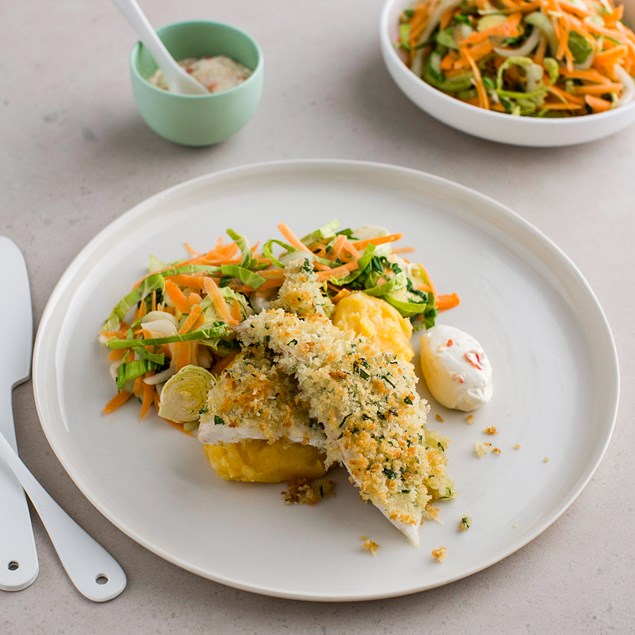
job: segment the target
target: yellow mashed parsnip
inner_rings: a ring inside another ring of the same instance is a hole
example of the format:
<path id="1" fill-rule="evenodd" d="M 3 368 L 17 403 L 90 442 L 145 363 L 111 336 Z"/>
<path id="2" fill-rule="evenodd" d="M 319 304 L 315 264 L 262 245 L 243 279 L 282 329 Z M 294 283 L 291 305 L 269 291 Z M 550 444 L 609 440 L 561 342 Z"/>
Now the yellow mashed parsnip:
<path id="1" fill-rule="evenodd" d="M 412 335 L 412 326 L 410 322 L 401 316 L 397 310 L 384 300 L 370 296 L 362 292 L 353 292 L 337 303 L 332 319 L 333 323 L 342 330 L 350 330 L 369 339 L 382 351 L 392 352 L 405 361 L 411 361 L 414 356 L 413 348 L 410 340 Z"/>
<path id="2" fill-rule="evenodd" d="M 263 440 L 248 439 L 238 443 L 215 445 L 204 444 L 204 449 L 211 466 L 222 479 L 236 481 L 249 482 L 274 483 L 293 480 L 302 477 L 310 479 L 318 478 L 325 475 L 324 456 L 316 447 L 280 440 L 270 444 Z"/>

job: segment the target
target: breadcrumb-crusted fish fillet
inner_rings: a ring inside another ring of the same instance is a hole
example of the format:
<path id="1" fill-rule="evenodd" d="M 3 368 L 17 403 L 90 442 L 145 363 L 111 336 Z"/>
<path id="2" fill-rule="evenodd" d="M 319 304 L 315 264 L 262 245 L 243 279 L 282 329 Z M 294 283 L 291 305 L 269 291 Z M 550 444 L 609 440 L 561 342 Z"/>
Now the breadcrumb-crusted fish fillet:
<path id="1" fill-rule="evenodd" d="M 424 482 L 429 473 L 425 427 L 427 404 L 417 393 L 414 367 L 391 353 L 380 352 L 363 338 L 341 331 L 322 315 L 316 314 L 303 319 L 279 309 L 273 309 L 248 318 L 239 328 L 239 337 L 244 345 L 265 345 L 275 353 L 279 367 L 296 378 L 302 399 L 309 403 L 309 414 L 324 425 L 327 438 L 334 454 L 339 454 L 362 498 L 371 502 L 416 545 L 426 503 L 431 499 Z"/>
<path id="2" fill-rule="evenodd" d="M 330 317 L 334 310 L 334 306 L 330 299 L 325 295 L 321 291 L 317 276 L 313 269 L 313 265 L 298 253 L 295 259 L 289 262 L 286 268 L 285 280 L 279 291 L 278 298 L 271 304 L 272 308 L 281 308 L 288 312 L 293 313 L 301 317 L 306 317 L 317 314 L 324 315 Z"/>
<path id="3" fill-rule="evenodd" d="M 252 346 L 242 351 L 222 373 L 208 394 L 207 411 L 201 416 L 198 437 L 201 442 L 214 445 L 239 442 L 245 439 L 261 439 L 271 443 L 283 439 L 324 449 L 326 441 L 322 427 L 309 417 L 308 404 L 301 398 L 296 381 L 271 360 L 272 356 L 263 346 Z"/>

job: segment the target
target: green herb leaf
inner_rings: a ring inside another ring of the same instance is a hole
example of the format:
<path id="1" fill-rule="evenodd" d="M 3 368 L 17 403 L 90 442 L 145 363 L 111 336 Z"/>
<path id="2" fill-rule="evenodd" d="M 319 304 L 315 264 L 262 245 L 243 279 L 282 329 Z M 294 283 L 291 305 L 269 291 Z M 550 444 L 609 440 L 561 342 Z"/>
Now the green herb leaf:
<path id="1" fill-rule="evenodd" d="M 584 63 L 593 51 L 593 47 L 581 34 L 576 31 L 571 31 L 568 40 L 568 46 L 571 53 L 576 64 L 580 64 Z"/>

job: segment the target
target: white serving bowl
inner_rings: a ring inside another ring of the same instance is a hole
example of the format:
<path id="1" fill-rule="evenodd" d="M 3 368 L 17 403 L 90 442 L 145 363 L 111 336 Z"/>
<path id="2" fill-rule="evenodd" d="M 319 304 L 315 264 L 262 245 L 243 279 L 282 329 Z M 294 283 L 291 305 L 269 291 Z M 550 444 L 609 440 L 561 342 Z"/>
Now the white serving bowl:
<path id="1" fill-rule="evenodd" d="M 380 39 L 383 58 L 389 72 L 393 79 L 406 96 L 420 108 L 441 122 L 467 133 L 493 141 L 516 145 L 540 147 L 566 146 L 594 141 L 618 132 L 635 121 L 635 101 L 604 113 L 564 119 L 542 119 L 516 116 L 486 110 L 462 102 L 436 89 L 418 77 L 406 66 L 394 44 L 398 39 L 398 20 L 403 10 L 413 6 L 417 0 L 387 0 L 380 19 Z M 635 19 L 635 0 L 625 3 L 626 16 L 631 18 L 631 25 Z"/>

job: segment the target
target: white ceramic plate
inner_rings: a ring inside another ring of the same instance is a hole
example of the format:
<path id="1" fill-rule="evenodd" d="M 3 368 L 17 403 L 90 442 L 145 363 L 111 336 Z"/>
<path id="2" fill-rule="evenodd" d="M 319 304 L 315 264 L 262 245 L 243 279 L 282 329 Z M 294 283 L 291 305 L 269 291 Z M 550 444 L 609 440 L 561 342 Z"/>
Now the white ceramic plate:
<path id="1" fill-rule="evenodd" d="M 442 585 L 485 568 L 522 547 L 557 519 L 578 495 L 595 470 L 609 442 L 618 403 L 618 365 L 609 327 L 594 295 L 574 265 L 547 238 L 505 207 L 475 192 L 436 177 L 398 167 L 354 162 L 311 161 L 257 165 L 209 175 L 177 186 L 142 203 L 107 227 L 80 253 L 59 282 L 42 317 L 35 348 L 34 385 L 37 408 L 48 440 L 71 478 L 94 505 L 121 530 L 158 555 L 190 571 L 225 584 L 273 596 L 318 600 L 359 600 L 402 595 Z M 155 417 L 139 422 L 137 404 L 129 404 L 107 418 L 100 411 L 114 392 L 105 351 L 97 343 L 96 332 L 114 304 L 144 272 L 149 253 L 170 261 L 184 256 L 183 241 L 205 250 L 230 226 L 256 240 L 276 236 L 276 224 L 284 219 L 301 235 L 335 217 L 345 226 L 377 224 L 404 232 L 442 291 L 460 293 L 462 306 L 441 316 L 441 320 L 469 331 L 481 341 L 494 363 L 494 400 L 475 414 L 471 427 L 464 416 L 433 406 L 430 425 L 450 437 L 449 469 L 461 496 L 441 506 L 441 524 L 426 522 L 421 532 L 421 549 L 415 549 L 372 506 L 363 504 L 342 473 L 336 473 L 337 495 L 316 506 L 286 506 L 279 495 L 284 486 L 226 483 L 208 467 L 200 445 Z M 490 440 L 503 451 L 501 455 L 474 456 L 473 443 Z M 360 535 L 367 535 L 381 545 L 375 557 L 361 549 Z M 449 554 L 443 565 L 433 561 L 429 552 L 444 544 Z M 459 518 L 468 512 L 474 521 L 470 531 L 458 533 Z M 500 433 L 488 438 L 482 429 L 494 425 Z M 440 413 L 446 421 L 436 423 L 434 413 Z"/>

